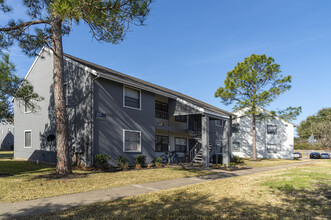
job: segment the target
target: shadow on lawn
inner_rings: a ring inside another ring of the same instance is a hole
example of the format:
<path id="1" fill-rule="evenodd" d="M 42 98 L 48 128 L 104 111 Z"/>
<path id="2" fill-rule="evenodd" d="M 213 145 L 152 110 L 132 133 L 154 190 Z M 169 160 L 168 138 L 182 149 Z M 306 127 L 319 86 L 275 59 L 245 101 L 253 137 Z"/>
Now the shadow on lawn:
<path id="1" fill-rule="evenodd" d="M 25 161 L 5 160 L 1 161 L 0 159 L 0 176 L 10 176 L 22 174 L 35 173 L 40 172 L 53 170 L 54 166 L 47 165 L 43 164 L 37 164 L 33 162 Z"/>
<path id="2" fill-rule="evenodd" d="M 178 190 L 166 194 L 158 193 L 150 194 L 143 196 L 137 196 L 126 199 L 121 199 L 113 201 L 74 208 L 66 211 L 43 216 L 29 216 L 33 219 L 41 217 L 43 219 L 56 219 L 60 218 L 73 219 L 87 219 L 91 218 L 104 219 L 108 219 L 112 218 L 119 219 L 212 219 L 281 219 L 287 218 L 292 219 L 302 219 L 321 218 L 330 219 L 329 202 L 326 197 L 306 197 L 300 192 L 298 198 L 288 194 L 288 199 L 284 200 L 285 204 L 274 205 L 267 201 L 263 204 L 257 204 L 233 198 L 224 198 L 220 199 L 214 198 L 210 198 L 214 195 L 198 192 L 189 192 L 185 190 Z M 67 208 L 68 206 L 45 204 L 40 204 L 39 208 L 30 208 L 26 210 L 21 210 L 16 213 L 34 214 L 42 212 L 44 213 Z M 321 186 L 316 192 L 324 192 L 324 186 Z M 6 217 L 11 216 L 7 213 Z"/>
<path id="3" fill-rule="evenodd" d="M 13 152 L 4 151 L 0 151 L 0 159 L 13 159 Z"/>

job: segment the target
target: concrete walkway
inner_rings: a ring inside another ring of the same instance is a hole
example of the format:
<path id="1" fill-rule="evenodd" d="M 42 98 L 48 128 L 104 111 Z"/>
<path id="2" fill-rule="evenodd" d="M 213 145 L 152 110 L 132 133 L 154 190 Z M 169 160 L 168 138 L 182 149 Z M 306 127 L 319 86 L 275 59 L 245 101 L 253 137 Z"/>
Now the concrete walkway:
<path id="1" fill-rule="evenodd" d="M 308 162 L 303 162 L 277 166 L 257 168 L 239 170 L 235 171 L 212 170 L 216 172 L 214 174 L 203 176 L 186 178 L 176 179 L 163 181 L 132 185 L 87 192 L 40 199 L 25 201 L 21 202 L 0 204 L 0 219 L 20 217 L 31 215 L 48 213 L 68 209 L 74 207 L 86 205 L 94 203 L 112 200 L 146 193 L 156 191 L 184 186 L 204 182 L 225 178 L 252 174 L 267 171 L 278 169 L 293 167 L 315 162 L 316 161 L 306 161 Z"/>

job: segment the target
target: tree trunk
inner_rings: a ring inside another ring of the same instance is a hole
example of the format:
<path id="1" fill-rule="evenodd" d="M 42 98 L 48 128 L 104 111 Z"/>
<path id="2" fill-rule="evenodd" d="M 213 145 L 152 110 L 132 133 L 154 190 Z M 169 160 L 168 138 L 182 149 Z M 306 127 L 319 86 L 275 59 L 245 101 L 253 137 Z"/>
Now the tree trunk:
<path id="1" fill-rule="evenodd" d="M 68 136 L 68 126 L 67 119 L 65 98 L 64 89 L 64 82 L 63 59 L 62 32 L 61 27 L 63 22 L 57 17 L 53 15 L 51 24 L 52 28 L 53 42 L 53 50 L 54 54 L 53 59 L 53 65 L 54 99 L 54 103 L 56 122 L 56 141 L 57 159 L 57 163 L 56 170 L 57 174 L 64 175 L 71 173 L 71 163 L 69 155 Z"/>
<path id="2" fill-rule="evenodd" d="M 256 142 L 256 121 L 255 114 L 252 114 L 252 123 L 253 127 L 252 134 L 252 143 L 253 141 L 252 146 L 253 144 L 252 149 L 252 155 L 253 153 L 252 158 L 253 160 L 257 160 Z"/>

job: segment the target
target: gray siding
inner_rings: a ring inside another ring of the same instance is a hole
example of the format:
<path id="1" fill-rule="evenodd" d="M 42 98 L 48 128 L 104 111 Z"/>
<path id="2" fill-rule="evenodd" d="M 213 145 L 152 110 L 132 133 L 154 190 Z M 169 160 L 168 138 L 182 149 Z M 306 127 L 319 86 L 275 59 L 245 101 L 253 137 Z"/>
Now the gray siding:
<path id="1" fill-rule="evenodd" d="M 145 91 L 141 91 L 141 110 L 137 110 L 123 107 L 123 84 L 118 83 L 103 79 L 96 79 L 94 85 L 94 102 L 95 114 L 97 112 L 106 114 L 106 121 L 95 120 L 94 127 L 94 154 L 103 153 L 111 156 L 111 163 L 116 165 L 118 156 L 122 155 L 130 159 L 130 163 L 133 165 L 134 157 L 138 155 L 146 155 L 146 161 L 149 162 L 155 158 L 155 142 L 154 144 L 155 137 L 155 99 L 154 94 Z M 141 153 L 127 153 L 123 152 L 123 129 L 134 130 L 141 131 Z"/>
<path id="2" fill-rule="evenodd" d="M 34 86 L 35 92 L 44 98 L 42 102 L 37 103 L 39 107 L 36 112 L 24 113 L 24 104 L 17 101 L 14 102 L 15 138 L 15 144 L 14 157 L 20 159 L 36 160 L 50 162 L 56 162 L 56 153 L 55 149 L 56 143 L 51 143 L 47 142 L 47 136 L 51 134 L 56 134 L 54 105 L 53 88 L 53 59 L 52 55 L 44 51 L 41 57 L 37 58 L 27 78 L 28 81 Z M 70 144 L 71 148 L 70 151 L 72 156 L 75 148 L 85 153 L 81 155 L 84 162 L 90 161 L 90 146 L 92 146 L 91 133 L 91 116 L 92 106 L 91 101 L 92 97 L 91 86 L 91 74 L 80 68 L 65 62 L 64 71 L 65 69 L 65 78 L 67 83 L 68 105 L 68 115 Z M 32 148 L 24 148 L 24 131 L 29 129 L 32 133 Z"/>

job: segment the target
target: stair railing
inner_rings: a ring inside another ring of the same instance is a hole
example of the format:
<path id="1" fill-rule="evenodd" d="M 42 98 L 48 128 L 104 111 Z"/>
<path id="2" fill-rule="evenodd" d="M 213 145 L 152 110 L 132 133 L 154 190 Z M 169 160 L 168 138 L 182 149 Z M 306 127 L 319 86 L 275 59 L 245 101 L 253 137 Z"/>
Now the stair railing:
<path id="1" fill-rule="evenodd" d="M 190 156 L 191 164 L 193 164 L 193 161 L 195 157 L 199 152 L 201 148 L 202 145 L 201 144 L 199 140 L 198 140 L 196 144 L 194 146 L 190 151 Z"/>

